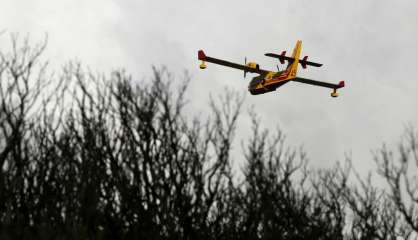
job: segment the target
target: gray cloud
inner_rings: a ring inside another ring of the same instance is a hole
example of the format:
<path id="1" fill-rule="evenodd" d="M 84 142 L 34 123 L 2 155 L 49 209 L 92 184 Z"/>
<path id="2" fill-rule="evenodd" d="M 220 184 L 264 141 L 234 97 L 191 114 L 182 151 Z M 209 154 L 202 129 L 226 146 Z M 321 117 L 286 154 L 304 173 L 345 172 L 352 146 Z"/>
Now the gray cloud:
<path id="1" fill-rule="evenodd" d="M 151 64 L 166 65 L 178 74 L 185 69 L 190 70 L 193 77 L 189 95 L 194 109 L 201 109 L 206 106 L 208 93 L 222 91 L 225 86 L 246 92 L 248 80 L 242 80 L 242 72 L 209 64 L 207 71 L 198 71 L 197 50 L 202 48 L 210 55 L 240 62 L 245 56 L 260 63 L 265 68 L 275 68 L 275 60 L 262 57 L 265 52 L 286 50 L 290 51 L 298 38 L 304 41 L 303 53 L 325 65 L 320 69 L 301 70 L 301 75 L 327 81 L 336 82 L 344 78 L 347 84 L 339 99 L 330 99 L 328 90 L 294 83 L 290 83 L 275 92 L 260 96 L 246 96 L 246 106 L 253 105 L 267 126 L 280 125 L 285 131 L 291 143 L 304 145 L 315 166 L 328 166 L 343 158 L 345 152 L 352 151 L 355 163 L 365 170 L 373 165 L 369 150 L 378 147 L 384 141 L 394 144 L 402 132 L 404 123 L 418 123 L 418 113 L 415 109 L 418 88 L 415 63 L 418 49 L 416 45 L 418 34 L 416 9 L 418 5 L 417 1 L 382 1 L 372 0 L 336 1 L 332 0 L 314 1 L 309 0 L 293 1 L 197 1 L 112 1 L 108 0 L 74 1 L 44 1 L 40 4 L 21 0 L 6 0 L 0 15 L 1 28 L 13 32 L 30 32 L 34 40 L 45 32 L 49 32 L 48 56 L 60 64 L 69 59 L 77 57 L 93 68 L 106 71 L 110 68 L 123 67 L 140 79 L 145 75 L 149 75 Z M 248 134 L 247 123 L 244 117 L 237 143 Z"/>

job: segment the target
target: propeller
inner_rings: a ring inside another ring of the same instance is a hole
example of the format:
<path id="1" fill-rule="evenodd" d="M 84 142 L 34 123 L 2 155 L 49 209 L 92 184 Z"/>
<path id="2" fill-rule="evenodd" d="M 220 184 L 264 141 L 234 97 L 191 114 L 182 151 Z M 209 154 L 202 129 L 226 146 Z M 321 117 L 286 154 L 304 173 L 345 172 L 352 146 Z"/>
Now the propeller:
<path id="1" fill-rule="evenodd" d="M 245 56 L 244 63 L 245 67 L 247 64 L 247 59 Z M 244 78 L 246 78 L 246 73 L 248 72 L 244 70 Z"/>

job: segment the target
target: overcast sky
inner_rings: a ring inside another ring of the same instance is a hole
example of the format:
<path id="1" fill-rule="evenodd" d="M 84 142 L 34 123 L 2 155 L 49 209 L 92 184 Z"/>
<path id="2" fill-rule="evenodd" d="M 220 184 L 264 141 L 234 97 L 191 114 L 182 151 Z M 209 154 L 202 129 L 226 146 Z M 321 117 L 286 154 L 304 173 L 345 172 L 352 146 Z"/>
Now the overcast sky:
<path id="1" fill-rule="evenodd" d="M 416 109 L 418 97 L 417 59 L 418 53 L 418 2 L 410 0 L 389 1 L 375 0 L 358 0 L 344 1 L 328 0 L 268 1 L 218 0 L 202 1 L 182 0 L 174 1 L 152 0 L 147 1 L 129 0 L 0 0 L 0 29 L 9 32 L 29 33 L 33 41 L 41 40 L 46 32 L 50 36 L 46 55 L 56 68 L 75 58 L 94 69 L 105 72 L 123 67 L 138 80 L 150 75 L 152 65 L 167 65 L 171 71 L 179 75 L 186 69 L 193 75 L 188 96 L 194 108 L 201 109 L 208 101 L 208 94 L 218 92 L 227 87 L 245 92 L 251 75 L 244 80 L 240 71 L 209 64 L 205 71 L 198 70 L 197 51 L 203 48 L 208 55 L 242 63 L 245 57 L 258 63 L 265 69 L 274 69 L 278 61 L 262 56 L 267 52 L 291 51 L 297 39 L 303 41 L 302 56 L 309 55 L 310 59 L 325 64 L 320 68 L 300 69 L 300 76 L 336 83 L 344 79 L 347 87 L 340 90 L 340 98 L 330 98 L 330 90 L 291 82 L 274 92 L 259 96 L 253 96 L 246 92 L 246 106 L 254 105 L 265 126 L 279 126 L 285 131 L 289 144 L 305 146 L 313 166 L 328 167 L 343 159 L 345 153 L 351 153 L 360 170 L 369 169 L 373 164 L 370 150 L 375 149 L 385 142 L 393 146 L 402 134 L 405 124 L 411 123 L 418 128 L 418 113 Z M 245 118 L 241 119 L 236 148 L 240 148 L 239 143 L 248 133 L 248 122 Z M 1 44 L 8 37 L 3 34 Z"/>

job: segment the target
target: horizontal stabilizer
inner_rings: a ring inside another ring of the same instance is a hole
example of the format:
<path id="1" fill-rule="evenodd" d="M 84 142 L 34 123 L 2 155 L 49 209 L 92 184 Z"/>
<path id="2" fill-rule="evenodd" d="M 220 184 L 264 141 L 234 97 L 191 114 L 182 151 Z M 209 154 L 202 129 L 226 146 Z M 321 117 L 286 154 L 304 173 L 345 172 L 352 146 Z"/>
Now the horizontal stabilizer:
<path id="1" fill-rule="evenodd" d="M 285 60 L 291 62 L 293 62 L 295 59 L 291 57 L 285 56 L 283 53 L 279 55 L 280 54 L 270 53 L 266 53 L 265 56 L 267 56 L 279 59 L 281 63 L 284 63 Z M 299 60 L 299 62 L 302 66 L 304 69 L 307 66 L 321 67 L 323 64 L 307 61 L 307 56 L 302 59 Z"/>

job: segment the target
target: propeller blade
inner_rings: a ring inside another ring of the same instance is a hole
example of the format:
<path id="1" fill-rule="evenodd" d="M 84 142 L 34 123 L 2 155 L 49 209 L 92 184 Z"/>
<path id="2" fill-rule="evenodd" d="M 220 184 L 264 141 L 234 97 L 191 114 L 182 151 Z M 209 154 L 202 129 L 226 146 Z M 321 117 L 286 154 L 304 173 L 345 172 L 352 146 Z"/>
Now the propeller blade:
<path id="1" fill-rule="evenodd" d="M 247 59 L 245 56 L 244 63 L 246 66 L 247 64 Z M 244 78 L 246 78 L 246 73 L 247 73 L 244 69 Z"/>

